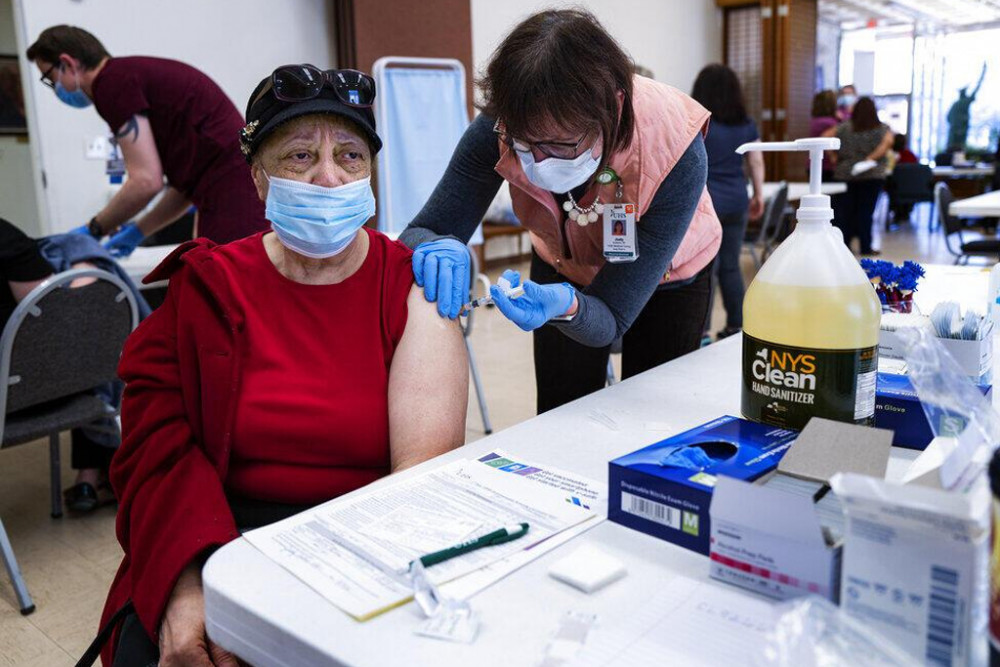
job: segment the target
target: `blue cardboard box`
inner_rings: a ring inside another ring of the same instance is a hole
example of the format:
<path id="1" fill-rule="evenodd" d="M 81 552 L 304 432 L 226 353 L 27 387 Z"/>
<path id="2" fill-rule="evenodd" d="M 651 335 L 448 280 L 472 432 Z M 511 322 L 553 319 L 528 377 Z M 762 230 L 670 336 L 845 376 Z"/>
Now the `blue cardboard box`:
<path id="1" fill-rule="evenodd" d="M 935 436 L 933 431 L 913 385 L 907 375 L 878 371 L 877 380 L 875 422 L 876 427 L 894 431 L 893 446 L 920 450 L 924 450 Z M 964 421 L 941 415 L 937 431 L 943 435 L 957 436 L 965 427 Z M 979 384 L 979 388 L 988 399 L 991 394 L 992 386 Z"/>
<path id="2" fill-rule="evenodd" d="M 717 477 L 723 475 L 750 482 L 775 469 L 781 457 L 798 435 L 797 431 L 782 429 L 725 415 L 713 421 L 609 462 L 609 497 L 608 518 L 617 523 L 703 554 L 709 555 L 710 535 L 709 507 Z"/>

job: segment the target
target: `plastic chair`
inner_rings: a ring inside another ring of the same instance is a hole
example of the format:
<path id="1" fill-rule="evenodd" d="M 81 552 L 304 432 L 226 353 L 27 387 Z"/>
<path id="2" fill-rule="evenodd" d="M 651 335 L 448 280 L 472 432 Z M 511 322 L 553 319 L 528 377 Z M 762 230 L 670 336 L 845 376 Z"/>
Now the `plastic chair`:
<path id="1" fill-rule="evenodd" d="M 375 102 L 375 112 L 384 147 L 378 156 L 378 229 L 389 234 L 400 233 L 417 214 L 429 198 L 448 165 L 454 150 L 469 124 L 465 87 L 465 69 L 459 60 L 451 59 L 419 58 L 388 56 L 375 61 L 373 72 L 378 91 Z M 465 318 L 462 328 L 469 356 L 470 370 L 476 391 L 485 433 L 490 434 L 492 430 L 478 370 L 469 340 L 472 316 Z M 469 250 L 473 258 L 470 295 L 477 281 L 484 282 L 488 291 L 489 279 L 480 273 L 475 251 Z M 474 246 L 484 243 L 480 227 L 469 242 Z"/>
<path id="2" fill-rule="evenodd" d="M 956 257 L 954 264 L 967 264 L 970 257 L 975 256 L 987 257 L 996 260 L 1000 260 L 1000 239 L 986 239 L 966 241 L 963 236 L 964 230 L 964 225 L 960 217 L 950 214 L 949 207 L 955 199 L 946 183 L 940 182 L 935 187 L 934 192 L 935 206 L 937 210 L 939 222 L 944 234 L 946 246 L 950 253 Z M 957 235 L 957 244 L 953 244 L 952 237 Z"/>
<path id="3" fill-rule="evenodd" d="M 49 436 L 52 516 L 57 519 L 62 513 L 59 432 L 90 424 L 98 419 L 117 416 L 117 412 L 92 393 L 94 388 L 116 379 L 118 363 L 125 340 L 138 323 L 138 306 L 128 286 L 113 274 L 97 269 L 76 269 L 55 275 L 33 289 L 15 310 L 0 336 L 0 414 L 0 447 L 7 448 Z M 22 614 L 28 614 L 35 610 L 5 531 L 0 522 L 0 552 L 15 589 Z M 84 278 L 94 278 L 96 282 L 69 289 L 70 282 Z"/>
<path id="4" fill-rule="evenodd" d="M 748 251 L 754 262 L 757 271 L 772 251 L 780 233 L 788 200 L 788 187 L 787 182 L 782 181 L 772 197 L 767 201 L 759 229 L 755 230 L 749 230 L 743 244 L 743 249 Z"/>

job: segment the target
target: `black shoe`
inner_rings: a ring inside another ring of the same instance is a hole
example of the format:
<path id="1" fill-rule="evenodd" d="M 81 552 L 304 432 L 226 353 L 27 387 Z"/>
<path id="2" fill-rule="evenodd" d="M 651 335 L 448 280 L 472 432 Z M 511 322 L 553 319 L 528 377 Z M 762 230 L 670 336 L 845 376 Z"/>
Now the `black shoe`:
<path id="1" fill-rule="evenodd" d="M 728 327 L 728 326 L 716 333 L 716 340 L 718 341 L 738 333 L 742 331 L 741 327 Z"/>
<path id="2" fill-rule="evenodd" d="M 90 512 L 97 508 L 98 504 L 98 497 L 97 490 L 91 483 L 81 482 L 65 490 L 63 494 L 65 506 L 70 511 L 80 513 Z"/>
<path id="3" fill-rule="evenodd" d="M 110 485 L 107 481 L 103 481 L 96 487 L 88 482 L 79 483 L 65 490 L 63 494 L 65 506 L 70 511 L 76 513 L 88 513 L 102 506 L 117 502 Z"/>

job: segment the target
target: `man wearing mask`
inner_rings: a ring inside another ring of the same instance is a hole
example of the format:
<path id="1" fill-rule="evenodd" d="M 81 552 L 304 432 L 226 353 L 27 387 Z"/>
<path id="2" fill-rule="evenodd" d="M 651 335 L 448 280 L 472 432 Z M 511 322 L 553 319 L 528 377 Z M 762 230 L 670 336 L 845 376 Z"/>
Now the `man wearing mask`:
<path id="1" fill-rule="evenodd" d="M 42 74 L 41 79 L 65 104 L 80 109 L 94 104 L 98 113 L 108 124 L 120 148 L 128 177 L 120 190 L 88 223 L 73 230 L 100 238 L 111 234 L 107 247 L 117 256 L 128 256 L 145 237 L 173 223 L 193 205 L 197 208 L 195 234 L 223 244 L 268 228 L 264 212 L 239 149 L 238 134 L 243 124 L 241 115 L 219 86 L 201 71 L 177 61 L 141 56 L 112 58 L 100 41 L 82 28 L 62 25 L 47 28 L 27 50 L 28 59 L 34 61 Z M 141 219 L 130 222 L 162 191 L 162 197 Z"/>

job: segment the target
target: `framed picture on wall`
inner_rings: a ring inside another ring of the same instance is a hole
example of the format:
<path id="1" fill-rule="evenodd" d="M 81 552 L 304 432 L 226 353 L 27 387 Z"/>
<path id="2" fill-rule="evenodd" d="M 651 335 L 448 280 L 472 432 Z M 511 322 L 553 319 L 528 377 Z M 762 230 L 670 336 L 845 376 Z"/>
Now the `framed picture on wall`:
<path id="1" fill-rule="evenodd" d="M 27 135 L 27 128 L 23 91 L 18 59 L 16 55 L 0 55 L 0 135 Z"/>

